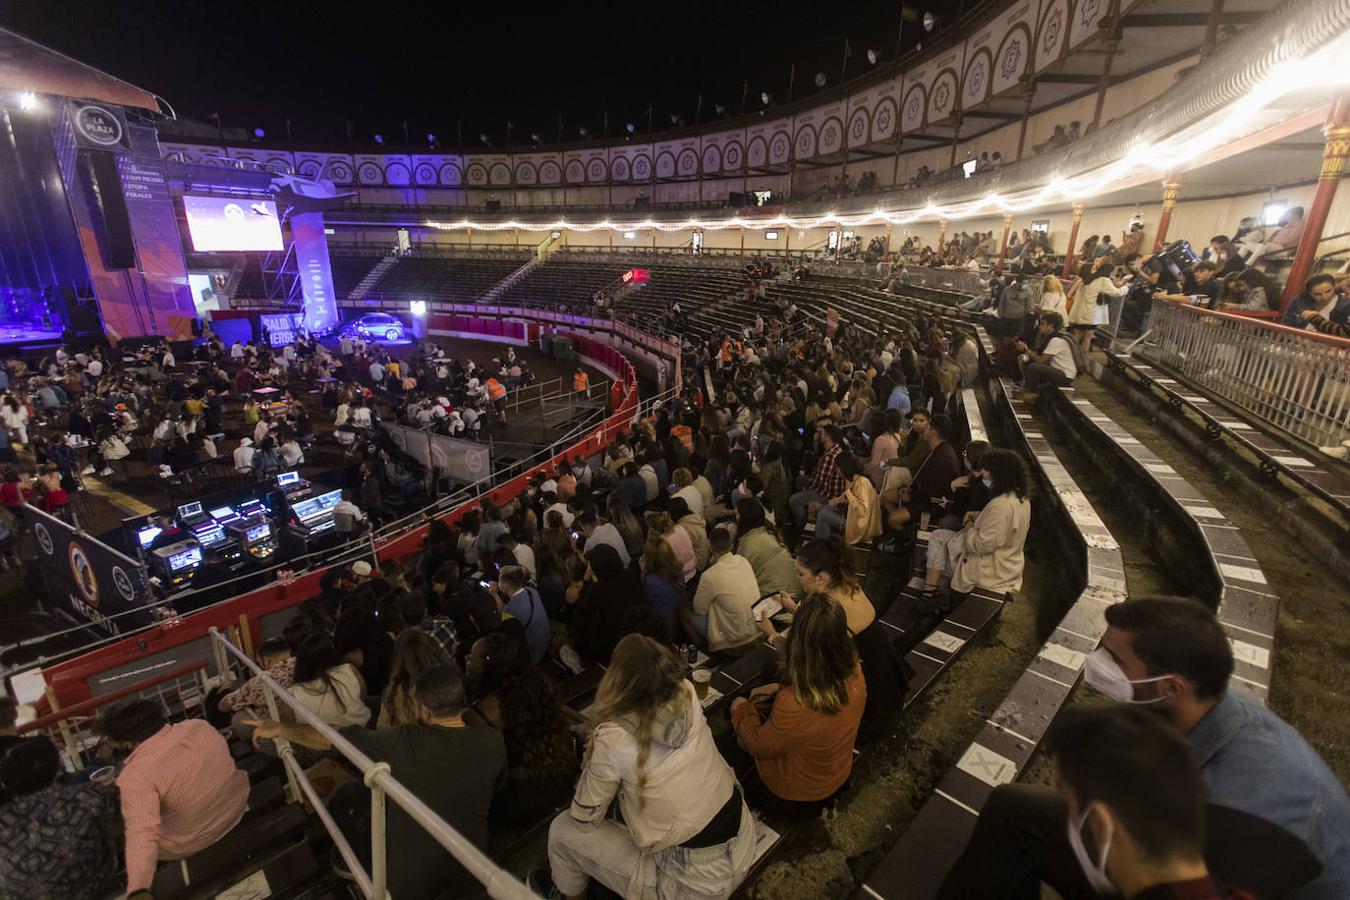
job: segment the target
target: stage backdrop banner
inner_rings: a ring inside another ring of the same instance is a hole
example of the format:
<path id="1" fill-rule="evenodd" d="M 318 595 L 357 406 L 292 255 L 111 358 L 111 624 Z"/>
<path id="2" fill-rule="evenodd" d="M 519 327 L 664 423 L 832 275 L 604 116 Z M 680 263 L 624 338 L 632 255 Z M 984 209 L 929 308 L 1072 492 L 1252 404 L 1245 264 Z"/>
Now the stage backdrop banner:
<path id="1" fill-rule="evenodd" d="M 406 426 L 385 423 L 381 425 L 397 446 L 424 466 L 437 469 L 440 475 L 465 483 L 472 483 L 488 477 L 491 471 L 491 459 L 490 448 L 485 444 L 432 433 Z"/>
<path id="2" fill-rule="evenodd" d="M 66 106 L 78 145 L 86 149 L 122 151 L 131 147 L 125 115 L 120 107 L 86 100 L 68 100 Z"/>
<path id="3" fill-rule="evenodd" d="M 142 565 L 63 521 L 26 504 L 23 509 L 33 528 L 39 561 L 51 596 L 58 605 L 68 607 L 74 621 L 88 621 L 111 636 L 152 621 L 148 610 L 109 620 L 108 616 L 144 605 L 149 597 L 147 578 Z"/>
<path id="4" fill-rule="evenodd" d="M 319 212 L 293 213 L 289 219 L 303 295 L 304 328 L 312 334 L 322 334 L 338 326 L 337 302 L 325 232 L 323 213 Z"/>
<path id="5" fill-rule="evenodd" d="M 155 129 L 129 125 L 130 152 L 119 155 L 117 162 L 145 295 L 146 306 L 150 309 L 157 334 L 176 340 L 192 339 L 192 323 L 196 316 L 175 209 L 169 193 L 165 168 Z"/>

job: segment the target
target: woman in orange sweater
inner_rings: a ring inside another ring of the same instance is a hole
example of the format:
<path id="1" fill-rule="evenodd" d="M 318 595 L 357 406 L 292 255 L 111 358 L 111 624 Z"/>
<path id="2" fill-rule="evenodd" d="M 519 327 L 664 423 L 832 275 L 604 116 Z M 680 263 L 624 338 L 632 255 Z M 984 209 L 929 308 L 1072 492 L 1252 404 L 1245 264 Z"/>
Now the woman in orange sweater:
<path id="1" fill-rule="evenodd" d="M 785 649 L 782 684 L 765 685 L 752 691 L 750 701 L 738 697 L 731 706 L 732 723 L 742 747 L 756 759 L 756 777 L 747 779 L 745 787 L 752 806 L 787 815 L 814 815 L 844 786 L 851 772 L 853 748 L 866 701 L 866 686 L 842 605 L 821 594 L 813 594 L 799 604 Z M 757 703 L 773 699 L 767 718 L 761 716 Z"/>

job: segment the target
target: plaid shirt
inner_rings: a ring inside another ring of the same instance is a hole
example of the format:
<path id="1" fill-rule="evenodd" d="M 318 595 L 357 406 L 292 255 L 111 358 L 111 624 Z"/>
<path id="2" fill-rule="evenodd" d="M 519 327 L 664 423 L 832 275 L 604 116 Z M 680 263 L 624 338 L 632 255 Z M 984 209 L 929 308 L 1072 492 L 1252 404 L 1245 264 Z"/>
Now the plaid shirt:
<path id="1" fill-rule="evenodd" d="M 818 460 L 806 489 L 822 494 L 828 498 L 832 498 L 842 495 L 846 486 L 844 477 L 838 468 L 837 461 L 843 450 L 841 445 L 836 444 L 832 447 Z"/>

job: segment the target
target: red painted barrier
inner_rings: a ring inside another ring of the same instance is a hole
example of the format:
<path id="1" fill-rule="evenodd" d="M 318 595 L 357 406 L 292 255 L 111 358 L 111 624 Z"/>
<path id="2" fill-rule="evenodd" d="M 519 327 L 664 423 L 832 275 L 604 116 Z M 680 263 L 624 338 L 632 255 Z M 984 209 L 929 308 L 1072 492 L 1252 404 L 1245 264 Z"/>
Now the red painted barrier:
<path id="1" fill-rule="evenodd" d="M 157 626 L 46 669 L 43 674 L 63 707 L 91 698 L 89 680 L 98 674 L 203 638 L 213 626 L 222 630 L 239 624 L 241 616 L 247 619 L 256 646 L 262 642 L 258 622 L 263 615 L 294 606 L 319 592 L 319 584 L 326 567 L 305 573 L 290 582 L 265 586 L 208 609 L 186 615 L 174 623 Z M 476 499 L 469 500 L 438 518 L 453 525 L 484 498 L 499 507 L 522 492 L 536 472 L 555 473 L 575 457 L 601 454 L 615 438 L 630 432 L 640 406 L 637 372 L 627 358 L 604 343 L 579 335 L 572 335 L 579 352 L 622 374 L 612 389 L 612 414 L 598 427 L 572 446 Z M 377 542 L 378 558 L 401 560 L 420 550 L 428 525 L 423 524 Z M 525 323 L 478 317 L 445 316 L 436 318 L 462 321 L 476 333 L 489 334 L 491 328 L 516 326 L 523 335 Z M 471 330 L 450 325 L 449 330 Z"/>

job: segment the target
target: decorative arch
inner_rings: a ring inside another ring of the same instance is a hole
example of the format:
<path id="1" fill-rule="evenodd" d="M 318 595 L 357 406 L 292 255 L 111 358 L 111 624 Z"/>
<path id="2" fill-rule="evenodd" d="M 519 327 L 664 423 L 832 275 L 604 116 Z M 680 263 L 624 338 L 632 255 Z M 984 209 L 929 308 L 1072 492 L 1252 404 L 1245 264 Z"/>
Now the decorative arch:
<path id="1" fill-rule="evenodd" d="M 848 143 L 850 147 L 864 146 L 871 143 L 871 117 L 866 109 L 859 108 L 851 113 L 847 131 Z"/>
<path id="2" fill-rule="evenodd" d="M 656 158 L 655 165 L 656 176 L 659 178 L 669 178 L 674 177 L 676 170 L 676 160 L 674 155 L 668 151 L 663 151 L 658 154 Z"/>
<path id="3" fill-rule="evenodd" d="M 384 182 L 384 174 L 379 165 L 370 161 L 359 164 L 357 171 L 358 178 L 361 184 L 368 185 L 376 185 Z"/>
<path id="4" fill-rule="evenodd" d="M 918 130 L 925 125 L 928 102 L 928 94 L 923 85 L 914 85 L 906 95 L 901 116 L 901 131 L 906 132 Z"/>
<path id="5" fill-rule="evenodd" d="M 414 181 L 420 185 L 435 185 L 437 182 L 437 174 L 435 166 L 429 162 L 423 162 L 419 163 L 414 167 L 413 174 Z"/>
<path id="6" fill-rule="evenodd" d="M 330 160 L 328 164 L 328 175 L 335 183 L 344 184 L 349 184 L 353 183 L 353 170 L 350 164 L 343 160 Z"/>
<path id="7" fill-rule="evenodd" d="M 488 174 L 486 166 L 478 162 L 474 162 L 469 165 L 465 171 L 465 179 L 468 184 L 475 187 L 484 186 L 488 183 Z"/>
<path id="8" fill-rule="evenodd" d="M 894 97 L 888 96 L 881 99 L 877 104 L 871 115 L 871 140 L 876 141 L 884 140 L 892 136 L 895 132 L 899 116 L 899 107 Z"/>
<path id="9" fill-rule="evenodd" d="M 793 144 L 793 140 L 786 131 L 780 131 L 773 134 L 768 144 L 768 163 L 773 165 L 786 164 L 791 159 Z"/>
<path id="10" fill-rule="evenodd" d="M 992 65 L 993 57 L 988 47 L 983 45 L 974 53 L 966 68 L 962 81 L 961 100 L 961 109 L 968 109 L 980 103 L 989 96 L 992 79 Z"/>
<path id="11" fill-rule="evenodd" d="M 640 153 L 635 156 L 632 161 L 632 176 L 635 181 L 647 181 L 652 177 L 653 169 L 652 159 L 646 153 Z"/>
<path id="12" fill-rule="evenodd" d="M 959 77 L 955 69 L 947 68 L 939 72 L 933 83 L 929 98 L 929 111 L 928 122 L 936 122 L 945 119 L 950 116 L 958 109 L 959 93 Z"/>
<path id="13" fill-rule="evenodd" d="M 715 145 L 704 146 L 702 160 L 702 170 L 705 174 L 709 174 L 719 172 L 722 167 L 722 163 L 721 159 L 722 153 L 720 146 Z"/>
<path id="14" fill-rule="evenodd" d="M 837 117 L 830 117 L 823 122 L 820 128 L 818 136 L 818 152 L 822 155 L 832 154 L 841 150 L 843 146 L 844 126 L 842 120 Z"/>
<path id="15" fill-rule="evenodd" d="M 677 159 L 677 174 L 681 177 L 697 176 L 699 172 L 699 163 L 698 154 L 691 148 L 686 148 L 679 152 Z"/>
<path id="16" fill-rule="evenodd" d="M 566 161 L 564 169 L 566 181 L 570 184 L 582 184 L 585 180 L 585 167 L 579 158 Z"/>
<path id="17" fill-rule="evenodd" d="M 322 169 L 322 165 L 318 160 L 312 159 L 305 159 L 300 162 L 298 168 L 298 174 L 307 178 L 314 178 L 319 176 Z"/>
<path id="18" fill-rule="evenodd" d="M 543 184 L 557 184 L 561 183 L 562 177 L 562 170 L 558 162 L 551 160 L 546 160 L 538 167 L 539 181 Z"/>
<path id="19" fill-rule="evenodd" d="M 294 171 L 293 163 L 289 160 L 281 157 L 272 157 L 267 161 L 267 165 L 276 171 L 290 173 Z"/>
<path id="20" fill-rule="evenodd" d="M 615 158 L 611 161 L 610 170 L 611 180 L 616 181 L 628 181 L 630 176 L 631 170 L 630 162 L 627 157 L 621 156 Z"/>
<path id="21" fill-rule="evenodd" d="M 1050 0 L 1041 15 L 1034 42 L 1035 71 L 1039 71 L 1050 65 L 1058 59 L 1067 41 L 1071 10 L 1068 0 Z"/>
<path id="22" fill-rule="evenodd" d="M 441 166 L 438 173 L 440 184 L 444 186 L 459 186 L 462 182 L 462 172 L 459 166 L 453 163 L 446 163 Z"/>
<path id="23" fill-rule="evenodd" d="M 489 171 L 489 182 L 491 185 L 498 186 L 510 185 L 512 178 L 511 170 L 507 164 L 501 162 L 497 162 L 492 165 Z"/>
<path id="24" fill-rule="evenodd" d="M 586 163 L 586 181 L 592 183 L 602 183 L 606 181 L 608 177 L 608 167 L 602 157 L 593 157 Z"/>
<path id="25" fill-rule="evenodd" d="M 768 156 L 768 143 L 761 135 L 750 139 L 747 149 L 747 163 L 749 167 L 755 168 L 762 167 L 767 164 Z"/>
<path id="26" fill-rule="evenodd" d="M 739 171 L 745 159 L 745 154 L 740 143 L 735 141 L 730 141 L 721 149 L 721 163 L 724 171 Z"/>
<path id="27" fill-rule="evenodd" d="M 517 165 L 515 175 L 516 183 L 523 185 L 533 185 L 538 183 L 539 179 L 538 171 L 532 163 L 528 162 L 522 162 Z"/>
<path id="28" fill-rule="evenodd" d="M 1030 26 L 1025 22 L 1018 22 L 1011 27 L 1005 35 L 994 57 L 992 93 L 997 94 L 1018 82 L 1027 70 L 1031 57 L 1032 35 Z"/>
<path id="29" fill-rule="evenodd" d="M 793 143 L 794 158 L 803 159 L 817 155 L 819 140 L 819 133 L 814 126 L 807 124 L 799 128 Z"/>
<path id="30" fill-rule="evenodd" d="M 392 186 L 406 186 L 411 184 L 411 173 L 407 165 L 401 162 L 393 161 L 386 166 L 385 173 L 385 177 L 386 183 Z"/>

